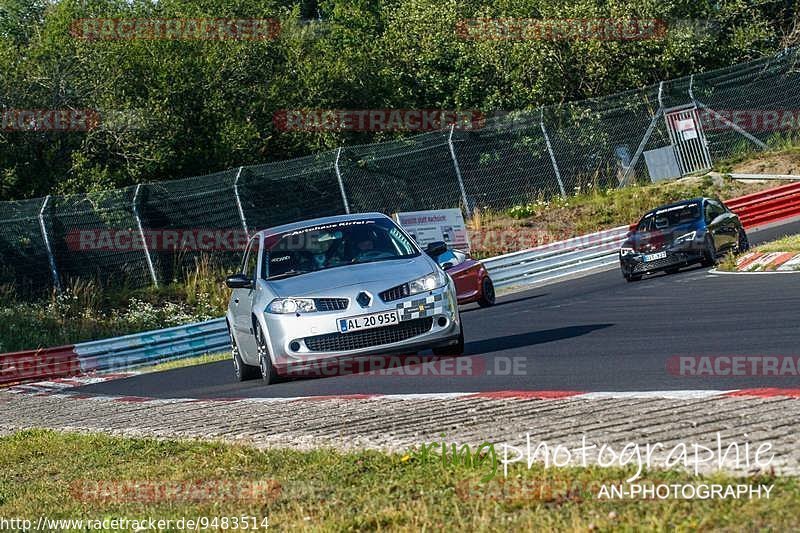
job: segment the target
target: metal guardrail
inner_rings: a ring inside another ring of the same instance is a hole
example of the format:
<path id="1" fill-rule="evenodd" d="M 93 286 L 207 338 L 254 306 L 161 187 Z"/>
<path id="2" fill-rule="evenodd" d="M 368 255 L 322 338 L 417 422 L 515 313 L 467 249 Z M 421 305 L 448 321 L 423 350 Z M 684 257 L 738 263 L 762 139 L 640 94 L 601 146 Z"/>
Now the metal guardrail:
<path id="1" fill-rule="evenodd" d="M 526 285 L 543 282 L 618 264 L 618 248 L 624 240 L 629 229 L 627 225 L 554 243 L 519 252 L 512 253 L 488 259 L 483 261 L 497 288 L 514 285 Z"/>
<path id="2" fill-rule="evenodd" d="M 81 372 L 109 371 L 134 368 L 184 358 L 227 351 L 231 345 L 224 317 L 213 320 L 107 339 L 77 344 L 74 349 L 79 361 Z"/>

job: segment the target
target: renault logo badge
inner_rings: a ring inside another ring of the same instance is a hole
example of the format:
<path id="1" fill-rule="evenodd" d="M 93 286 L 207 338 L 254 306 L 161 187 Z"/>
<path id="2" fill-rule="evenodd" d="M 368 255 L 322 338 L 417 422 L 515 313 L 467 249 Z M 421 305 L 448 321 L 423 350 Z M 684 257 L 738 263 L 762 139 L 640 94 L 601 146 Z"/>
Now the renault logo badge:
<path id="1" fill-rule="evenodd" d="M 363 291 L 359 293 L 356 299 L 360 306 L 365 308 L 371 305 L 372 297 L 367 291 Z"/>

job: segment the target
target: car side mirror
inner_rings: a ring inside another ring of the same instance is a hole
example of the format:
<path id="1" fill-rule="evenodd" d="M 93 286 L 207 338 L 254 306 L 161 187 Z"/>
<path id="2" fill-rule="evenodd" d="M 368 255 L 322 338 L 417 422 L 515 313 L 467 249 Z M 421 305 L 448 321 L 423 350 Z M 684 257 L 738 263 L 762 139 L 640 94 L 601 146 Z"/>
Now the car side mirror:
<path id="1" fill-rule="evenodd" d="M 234 289 L 248 289 L 253 287 L 253 283 L 252 279 L 243 273 L 239 273 L 226 277 L 226 284 L 229 288 Z"/>
<path id="2" fill-rule="evenodd" d="M 447 244 L 443 241 L 435 241 L 428 244 L 425 250 L 425 253 L 434 259 L 446 252 L 448 249 Z"/>

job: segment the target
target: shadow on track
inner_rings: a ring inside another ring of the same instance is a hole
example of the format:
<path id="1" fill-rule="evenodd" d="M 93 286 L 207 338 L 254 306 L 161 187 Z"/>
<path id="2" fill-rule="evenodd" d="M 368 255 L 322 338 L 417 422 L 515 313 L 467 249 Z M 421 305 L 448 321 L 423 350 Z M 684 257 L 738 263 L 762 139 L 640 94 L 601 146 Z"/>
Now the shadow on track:
<path id="1" fill-rule="evenodd" d="M 541 293 L 518 298 L 511 299 L 507 299 L 503 298 L 501 301 L 497 301 L 494 306 L 486 309 L 489 309 L 512 303 L 516 303 L 541 297 L 545 296 L 549 293 Z M 465 304 L 470 306 L 469 307 L 460 309 L 460 313 L 466 313 L 476 311 L 482 309 L 478 304 Z"/>
<path id="2" fill-rule="evenodd" d="M 464 355 L 478 355 L 546 343 L 585 335 L 594 331 L 613 326 L 615 324 L 591 324 L 589 325 L 571 326 L 546 330 L 529 332 L 507 336 L 497 337 L 466 343 Z"/>

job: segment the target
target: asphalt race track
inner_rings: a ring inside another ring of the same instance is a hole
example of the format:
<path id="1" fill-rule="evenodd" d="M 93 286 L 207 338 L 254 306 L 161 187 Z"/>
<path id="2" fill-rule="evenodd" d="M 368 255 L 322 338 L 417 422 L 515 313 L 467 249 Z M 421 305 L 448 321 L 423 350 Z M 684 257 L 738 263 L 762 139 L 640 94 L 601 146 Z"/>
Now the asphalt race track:
<path id="1" fill-rule="evenodd" d="M 656 275 L 637 283 L 625 283 L 618 269 L 509 295 L 487 310 L 468 305 L 462 312 L 471 371 L 448 375 L 376 375 L 358 374 L 298 380 L 265 387 L 260 380 L 240 384 L 234 381 L 232 364 L 227 361 L 143 375 L 86 386 L 74 391 L 91 394 L 145 396 L 163 398 L 287 397 L 363 394 L 402 394 L 520 390 L 619 391 L 676 390 L 721 390 L 759 387 L 798 388 L 800 381 L 797 377 L 690 377 L 675 375 L 667 370 L 667 361 L 674 356 L 771 355 L 799 357 L 800 274 L 712 275 L 707 269 L 691 268 L 674 275 Z M 749 234 L 753 244 L 800 231 L 800 220 Z M 516 373 L 508 370 L 515 363 Z"/>

